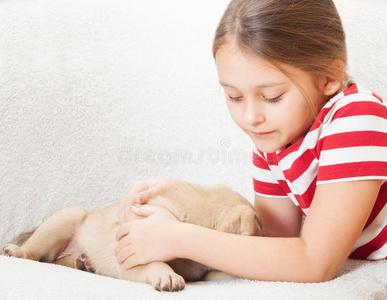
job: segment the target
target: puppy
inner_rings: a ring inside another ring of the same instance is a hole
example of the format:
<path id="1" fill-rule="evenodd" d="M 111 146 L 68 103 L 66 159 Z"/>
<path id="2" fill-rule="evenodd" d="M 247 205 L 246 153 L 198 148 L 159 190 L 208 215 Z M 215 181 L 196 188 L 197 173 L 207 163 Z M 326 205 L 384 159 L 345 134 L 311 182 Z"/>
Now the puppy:
<path id="1" fill-rule="evenodd" d="M 118 264 L 114 255 L 114 249 L 116 245 L 115 235 L 119 225 L 118 213 L 120 202 L 107 207 L 87 213 L 83 208 L 78 207 L 66 208 L 51 216 L 34 231 L 20 235 L 10 243 L 4 246 L 3 250 L 5 255 L 62 265 L 74 268 L 82 269 L 103 275 L 126 280 L 150 283 L 156 290 L 175 291 L 182 290 L 185 286 L 185 281 L 196 281 L 202 279 L 209 279 L 210 268 L 189 260 L 179 259 L 168 262 L 154 262 L 125 270 Z M 148 204 L 166 208 L 181 221 L 225 232 L 246 235 L 260 235 L 262 231 L 262 224 L 258 215 L 250 203 L 238 193 L 223 185 L 218 185 L 211 187 L 203 187 L 188 183 L 182 183 L 177 186 L 166 191 L 148 201 Z M 129 221 L 142 218 L 132 214 Z"/>

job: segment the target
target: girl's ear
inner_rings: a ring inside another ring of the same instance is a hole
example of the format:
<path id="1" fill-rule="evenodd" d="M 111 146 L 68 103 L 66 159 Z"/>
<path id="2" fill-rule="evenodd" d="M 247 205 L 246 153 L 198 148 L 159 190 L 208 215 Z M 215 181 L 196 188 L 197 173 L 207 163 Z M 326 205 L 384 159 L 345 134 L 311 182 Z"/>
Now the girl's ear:
<path id="1" fill-rule="evenodd" d="M 338 92 L 342 87 L 343 82 L 344 78 L 344 63 L 340 60 L 335 60 L 332 64 L 330 68 L 330 72 L 329 73 L 333 75 L 324 76 L 321 78 L 320 85 L 321 90 L 325 96 L 331 96 Z"/>
<path id="2" fill-rule="evenodd" d="M 343 84 L 336 79 L 334 79 L 329 77 L 325 77 L 325 83 L 322 89 L 323 94 L 327 96 L 331 96 L 338 92 L 341 89 L 342 85 Z"/>

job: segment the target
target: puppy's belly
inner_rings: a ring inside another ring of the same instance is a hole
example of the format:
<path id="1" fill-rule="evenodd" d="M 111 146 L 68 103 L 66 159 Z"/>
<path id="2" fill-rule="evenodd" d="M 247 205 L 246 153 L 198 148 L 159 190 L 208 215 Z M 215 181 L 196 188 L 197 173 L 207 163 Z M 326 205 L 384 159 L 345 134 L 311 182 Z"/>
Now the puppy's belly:
<path id="1" fill-rule="evenodd" d="M 92 265 L 95 269 L 96 273 L 116 278 L 119 278 L 119 273 L 120 267 L 117 262 L 114 252 L 115 247 L 117 244 L 115 236 L 119 226 L 118 215 L 118 209 L 120 204 L 116 204 L 105 208 L 89 213 L 75 236 L 75 242 L 79 245 L 80 251 L 88 255 Z"/>
<path id="2" fill-rule="evenodd" d="M 78 244 L 74 238 L 70 240 L 70 241 L 63 251 L 60 253 L 56 259 L 57 260 L 58 260 L 66 256 L 81 252 L 80 248 Z"/>

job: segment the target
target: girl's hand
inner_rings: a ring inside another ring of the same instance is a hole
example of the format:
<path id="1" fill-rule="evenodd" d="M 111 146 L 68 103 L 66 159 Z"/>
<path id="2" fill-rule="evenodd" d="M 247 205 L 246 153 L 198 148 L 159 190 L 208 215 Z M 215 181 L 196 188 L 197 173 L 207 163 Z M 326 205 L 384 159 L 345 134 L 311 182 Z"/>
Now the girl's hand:
<path id="1" fill-rule="evenodd" d="M 149 179 L 145 180 L 137 181 L 132 185 L 128 193 L 122 202 L 119 211 L 119 220 L 120 224 L 124 224 L 128 222 L 130 214 L 130 210 L 134 203 L 143 204 L 147 203 L 148 200 L 155 196 L 159 194 L 164 190 L 177 184 L 184 182 L 183 180 L 167 178 L 160 178 L 158 179 Z"/>
<path id="2" fill-rule="evenodd" d="M 137 220 L 121 225 L 116 234 L 116 240 L 119 241 L 115 249 L 115 253 L 118 263 L 125 269 L 129 269 L 137 265 L 147 264 L 153 261 L 169 261 L 176 258 L 176 248 L 175 246 L 179 239 L 177 234 L 180 222 L 174 215 L 164 208 L 148 205 L 144 205 L 140 207 L 132 207 L 132 212 L 137 215 L 146 217 L 146 219 Z"/>

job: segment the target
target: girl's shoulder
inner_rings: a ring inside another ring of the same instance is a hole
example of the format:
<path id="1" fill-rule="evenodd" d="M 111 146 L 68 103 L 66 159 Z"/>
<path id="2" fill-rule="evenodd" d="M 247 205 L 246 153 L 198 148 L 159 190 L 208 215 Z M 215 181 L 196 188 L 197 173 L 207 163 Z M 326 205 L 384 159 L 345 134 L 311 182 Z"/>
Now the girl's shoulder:
<path id="1" fill-rule="evenodd" d="M 345 117 L 360 119 L 365 117 L 383 119 L 387 120 L 387 104 L 379 95 L 357 84 L 353 84 L 348 88 L 341 92 L 329 100 L 319 113 L 318 119 L 324 124 L 328 124 L 338 119 L 347 118 Z"/>

